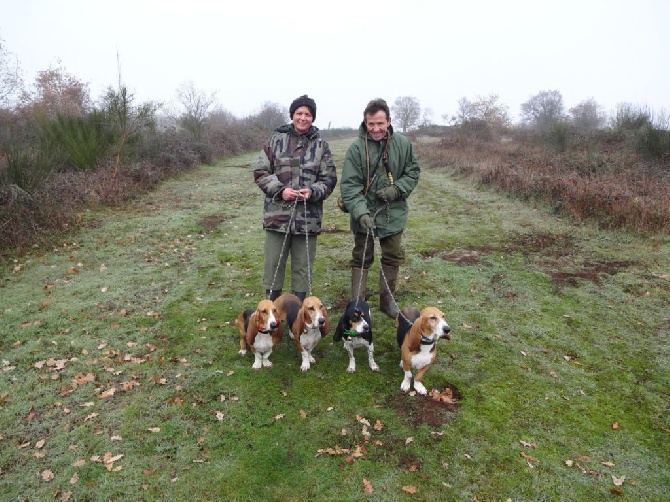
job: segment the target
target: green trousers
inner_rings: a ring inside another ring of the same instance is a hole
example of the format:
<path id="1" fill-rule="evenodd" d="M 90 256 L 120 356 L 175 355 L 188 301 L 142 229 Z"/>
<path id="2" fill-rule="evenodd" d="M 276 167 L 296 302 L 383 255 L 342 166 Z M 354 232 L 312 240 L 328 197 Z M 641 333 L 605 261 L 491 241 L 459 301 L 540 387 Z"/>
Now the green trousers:
<path id="1" fill-rule="evenodd" d="M 404 263 L 405 259 L 405 252 L 401 245 L 402 236 L 402 232 L 380 239 L 378 243 L 371 234 L 359 233 L 354 233 L 354 245 L 350 266 L 358 268 L 369 269 L 374 261 L 374 246 L 379 245 L 381 249 L 381 263 L 386 266 L 393 267 L 398 267 Z"/>
<path id="2" fill-rule="evenodd" d="M 291 290 L 299 292 L 311 292 L 310 281 L 316 251 L 317 235 L 311 235 L 307 237 L 303 235 L 285 234 L 281 232 L 266 230 L 263 286 L 265 290 L 282 290 L 285 277 L 285 272 L 289 254 L 291 258 Z"/>

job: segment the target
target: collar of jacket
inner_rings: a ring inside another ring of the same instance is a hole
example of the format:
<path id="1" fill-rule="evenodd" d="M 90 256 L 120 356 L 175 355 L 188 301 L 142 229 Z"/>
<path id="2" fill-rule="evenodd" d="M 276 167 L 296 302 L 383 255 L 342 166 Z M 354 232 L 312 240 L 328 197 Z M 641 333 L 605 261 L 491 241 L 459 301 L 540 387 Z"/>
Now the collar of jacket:
<path id="1" fill-rule="evenodd" d="M 367 128 L 364 121 L 363 121 L 359 127 L 359 137 L 363 139 L 364 139 L 367 134 Z M 394 133 L 393 125 L 389 125 L 388 129 L 389 133 L 388 137 L 390 138 Z M 376 141 L 371 138 L 367 138 L 371 141 Z"/>
<path id="2" fill-rule="evenodd" d="M 319 130 L 318 128 L 312 125 L 306 132 L 301 135 L 297 133 L 293 124 L 286 124 L 276 128 L 274 132 L 282 133 L 286 133 L 293 134 L 297 136 L 301 136 L 303 135 L 310 139 L 314 138 L 318 134 Z"/>

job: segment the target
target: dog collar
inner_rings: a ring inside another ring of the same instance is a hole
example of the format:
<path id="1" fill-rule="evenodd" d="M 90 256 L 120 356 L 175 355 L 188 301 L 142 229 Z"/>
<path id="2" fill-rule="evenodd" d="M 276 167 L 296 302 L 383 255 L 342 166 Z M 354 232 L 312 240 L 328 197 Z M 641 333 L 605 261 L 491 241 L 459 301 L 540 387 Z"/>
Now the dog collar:
<path id="1" fill-rule="evenodd" d="M 421 340 L 421 345 L 431 345 L 435 343 L 435 339 L 433 339 L 429 338 L 424 335 L 422 335 Z"/>
<path id="2" fill-rule="evenodd" d="M 344 329 L 343 334 L 349 337 L 356 337 L 360 336 L 360 333 L 354 330 L 345 330 Z"/>
<path id="3" fill-rule="evenodd" d="M 259 325 L 258 330 L 259 332 L 263 334 L 268 334 L 272 331 L 269 329 L 264 329 L 260 326 Z"/>

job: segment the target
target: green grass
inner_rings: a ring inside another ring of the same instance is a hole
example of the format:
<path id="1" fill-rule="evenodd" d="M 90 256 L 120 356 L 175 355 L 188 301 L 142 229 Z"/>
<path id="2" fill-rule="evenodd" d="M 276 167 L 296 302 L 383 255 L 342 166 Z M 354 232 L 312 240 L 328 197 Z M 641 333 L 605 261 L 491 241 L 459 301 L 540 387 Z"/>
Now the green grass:
<path id="1" fill-rule="evenodd" d="M 225 160 L 161 185 L 157 191 L 121 209 L 90 212 L 83 217 L 91 225 L 50 249 L 38 249 L 3 266 L 0 290 L 0 500 L 48 500 L 70 495 L 70 500 L 474 500 L 666 500 L 670 483 L 670 276 L 670 240 L 666 237 L 643 238 L 558 219 L 547 210 L 480 190 L 442 170 L 425 170 L 410 203 L 411 221 L 404 239 L 407 255 L 396 297 L 400 305 L 435 305 L 443 309 L 452 328 L 452 340 L 439 345 L 438 362 L 423 379 L 428 389 L 456 388 L 460 397 L 456 411 L 420 396 L 403 394 L 393 322 L 379 314 L 376 295 L 371 296 L 378 374 L 370 371 L 363 353 L 357 353 L 357 373 L 348 375 L 345 349 L 326 337 L 315 350 L 317 363 L 303 375 L 294 342 L 285 339 L 271 357 L 275 367 L 254 372 L 250 354 L 240 357 L 235 316 L 261 299 L 263 232 L 261 226 L 262 196 L 250 178 L 255 154 Z M 337 210 L 334 196 L 326 202 L 325 227 L 335 229 L 319 237 L 312 291 L 324 300 L 335 323 L 350 292 L 348 216 Z M 340 167 L 348 140 L 330 143 Z M 377 290 L 377 263 L 369 274 L 368 291 Z M 346 448 L 350 454 L 330 455 L 320 450 Z M 626 476 L 622 486 L 615 486 L 612 477 Z M 104 456 L 124 456 L 105 465 Z M 373 493 L 364 491 L 364 480 L 371 482 Z"/>

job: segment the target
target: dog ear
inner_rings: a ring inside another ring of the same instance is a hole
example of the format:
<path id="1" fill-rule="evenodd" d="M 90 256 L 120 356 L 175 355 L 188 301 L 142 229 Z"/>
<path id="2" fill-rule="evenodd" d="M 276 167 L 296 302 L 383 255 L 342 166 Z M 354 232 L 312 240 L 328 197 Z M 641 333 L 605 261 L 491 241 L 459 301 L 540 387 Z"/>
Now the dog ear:
<path id="1" fill-rule="evenodd" d="M 329 318 L 327 310 L 325 307 L 322 307 L 321 312 L 325 320 L 324 324 L 320 327 L 321 336 L 324 337 L 329 333 L 330 329 Z"/>
<path id="2" fill-rule="evenodd" d="M 289 330 L 291 330 L 296 337 L 300 337 L 300 334 L 304 332 L 305 330 L 306 323 L 305 319 L 306 313 L 303 307 L 301 306 L 293 326 L 289 326 Z M 295 326 L 295 331 L 292 330 Z"/>
<path id="3" fill-rule="evenodd" d="M 407 335 L 407 343 L 409 351 L 412 352 L 416 351 L 419 349 L 421 342 L 421 317 L 420 319 L 415 320 L 410 329 Z"/>
<path id="4" fill-rule="evenodd" d="M 345 316 L 342 316 L 340 319 L 335 331 L 333 338 L 334 342 L 339 342 L 342 338 L 343 332 L 345 328 L 344 326 L 345 322 Z"/>
<path id="5" fill-rule="evenodd" d="M 257 319 L 256 321 L 257 314 L 255 311 L 249 318 L 246 334 L 246 340 L 249 345 L 254 345 L 256 336 L 257 336 L 258 330 Z"/>

